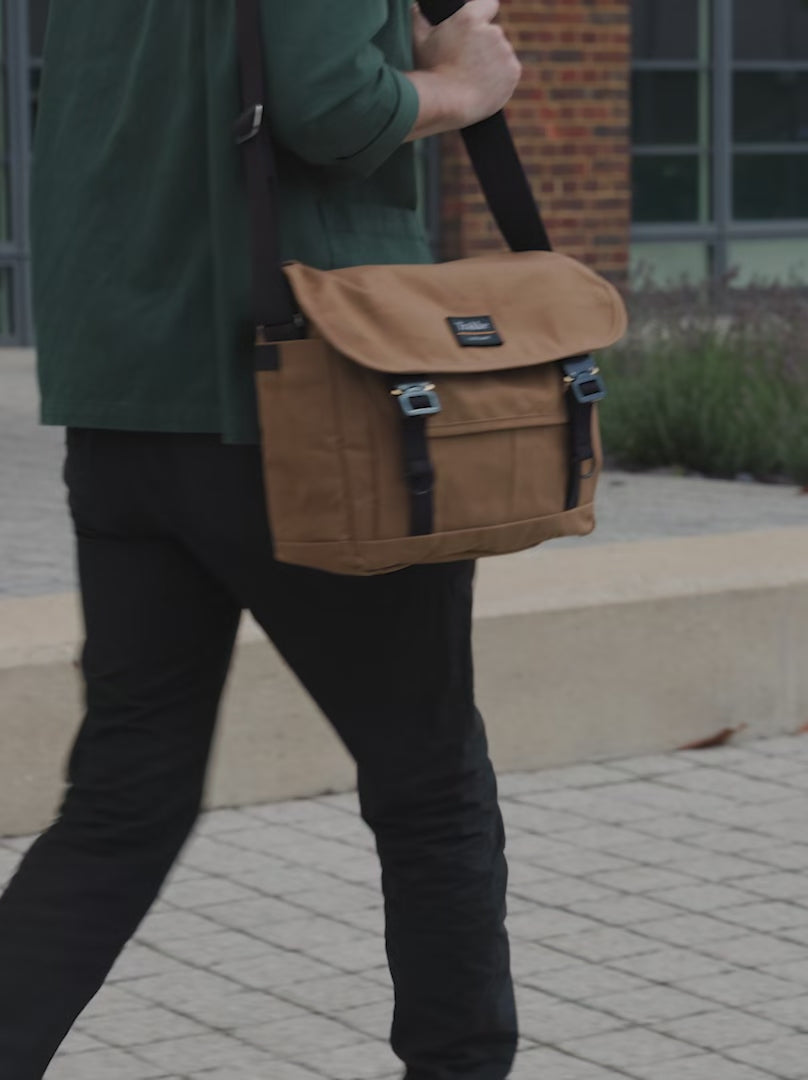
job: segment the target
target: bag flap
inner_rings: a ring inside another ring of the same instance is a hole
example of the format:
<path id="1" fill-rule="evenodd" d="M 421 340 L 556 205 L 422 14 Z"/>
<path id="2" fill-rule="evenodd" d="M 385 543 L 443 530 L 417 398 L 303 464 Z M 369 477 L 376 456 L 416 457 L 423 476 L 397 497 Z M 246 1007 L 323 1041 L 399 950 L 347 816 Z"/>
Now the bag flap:
<path id="1" fill-rule="evenodd" d="M 322 271 L 294 262 L 284 268 L 302 311 L 318 333 L 343 354 L 365 367 L 392 374 L 484 372 L 525 367 L 589 353 L 614 344 L 626 333 L 627 315 L 619 293 L 611 284 L 578 261 L 558 253 L 530 252 L 495 254 L 435 265 L 377 265 Z"/>

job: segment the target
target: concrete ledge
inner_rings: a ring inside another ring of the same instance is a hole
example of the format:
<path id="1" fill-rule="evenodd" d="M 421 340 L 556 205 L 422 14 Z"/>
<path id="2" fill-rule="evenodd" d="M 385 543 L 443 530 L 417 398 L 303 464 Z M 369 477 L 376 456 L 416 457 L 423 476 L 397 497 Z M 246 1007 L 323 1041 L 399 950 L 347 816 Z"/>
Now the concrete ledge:
<path id="1" fill-rule="evenodd" d="M 808 631 L 808 528 L 767 532 L 545 550 L 481 564 L 478 591 L 476 637 L 480 705 L 487 716 L 496 765 L 504 771 L 673 749 L 731 726 L 750 736 L 793 732 L 808 722 L 808 666 L 803 662 Z M 82 632 L 74 595 L 0 600 L 0 703 L 3 737 L 0 761 L 0 836 L 31 832 L 50 821 L 58 799 L 62 766 L 80 714 L 80 683 L 75 665 Z M 211 805 L 236 805 L 349 789 L 353 783 L 353 767 L 336 738 L 252 623 L 246 619 L 226 700 L 209 797 Z"/>

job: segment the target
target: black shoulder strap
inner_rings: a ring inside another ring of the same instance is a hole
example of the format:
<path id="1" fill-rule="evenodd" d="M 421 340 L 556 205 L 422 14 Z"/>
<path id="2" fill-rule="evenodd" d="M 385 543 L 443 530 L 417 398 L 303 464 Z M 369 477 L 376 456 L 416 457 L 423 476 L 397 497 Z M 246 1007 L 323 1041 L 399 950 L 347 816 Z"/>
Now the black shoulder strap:
<path id="1" fill-rule="evenodd" d="M 236 0 L 237 27 L 244 112 L 237 122 L 236 136 L 244 148 L 251 219 L 254 307 L 258 327 L 264 327 L 268 340 L 279 341 L 299 336 L 295 304 L 282 268 L 277 205 L 277 166 L 272 136 L 268 122 L 266 65 L 260 0 Z M 518 155 L 504 113 L 500 113 L 463 131 L 462 135 L 491 210 L 507 243 L 513 251 L 551 250 L 550 241 L 524 169 Z M 465 0 L 419 0 L 424 14 L 436 26 L 464 6 Z"/>

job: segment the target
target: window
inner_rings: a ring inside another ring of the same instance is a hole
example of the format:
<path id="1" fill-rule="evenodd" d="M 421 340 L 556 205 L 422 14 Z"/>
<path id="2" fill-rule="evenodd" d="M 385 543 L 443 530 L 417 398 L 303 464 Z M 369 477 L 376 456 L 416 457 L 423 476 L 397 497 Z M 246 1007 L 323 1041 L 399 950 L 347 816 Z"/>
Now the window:
<path id="1" fill-rule="evenodd" d="M 801 0 L 654 0 L 633 0 L 634 41 L 633 106 L 634 265 L 671 277 L 738 271 L 738 280 L 785 278 L 808 274 L 808 174 L 808 6 Z"/>

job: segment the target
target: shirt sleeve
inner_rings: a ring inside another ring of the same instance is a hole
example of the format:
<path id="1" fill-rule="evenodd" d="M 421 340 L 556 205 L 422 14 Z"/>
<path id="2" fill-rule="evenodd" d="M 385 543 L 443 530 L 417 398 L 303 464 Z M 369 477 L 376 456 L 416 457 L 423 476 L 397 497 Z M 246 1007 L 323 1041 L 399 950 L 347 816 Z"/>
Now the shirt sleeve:
<path id="1" fill-rule="evenodd" d="M 414 84 L 389 62 L 374 40 L 390 18 L 390 0 L 264 0 L 264 27 L 269 83 L 269 107 L 274 136 L 302 159 L 318 165 L 341 167 L 364 176 L 372 174 L 403 144 L 418 118 L 419 100 Z"/>

